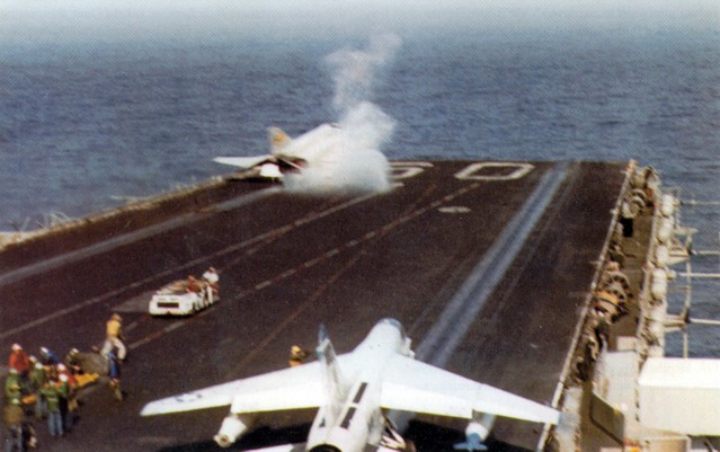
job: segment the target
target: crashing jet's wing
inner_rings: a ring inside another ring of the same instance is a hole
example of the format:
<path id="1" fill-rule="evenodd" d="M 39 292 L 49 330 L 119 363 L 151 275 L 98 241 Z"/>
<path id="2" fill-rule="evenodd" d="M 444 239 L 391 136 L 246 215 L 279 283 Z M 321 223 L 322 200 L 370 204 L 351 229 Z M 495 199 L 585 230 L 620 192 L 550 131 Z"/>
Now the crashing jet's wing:
<path id="1" fill-rule="evenodd" d="M 322 372 L 318 361 L 307 364 L 214 386 L 151 402 L 143 408 L 141 415 L 146 416 L 204 409 L 232 405 L 231 409 L 232 413 L 250 413 L 318 407 L 325 402 L 328 395 L 322 384 Z"/>
<path id="2" fill-rule="evenodd" d="M 239 157 L 217 157 L 212 160 L 216 162 L 222 164 L 239 167 L 244 169 L 248 169 L 259 165 L 263 163 L 270 162 L 274 162 L 274 157 L 270 155 L 259 155 L 261 156 Z"/>
<path id="3" fill-rule="evenodd" d="M 384 371 L 381 398 L 382 408 L 470 419 L 475 411 L 529 421 L 554 424 L 558 422 L 559 412 L 551 408 L 502 390 L 470 380 L 450 372 L 410 358 L 398 355 L 389 361 Z"/>

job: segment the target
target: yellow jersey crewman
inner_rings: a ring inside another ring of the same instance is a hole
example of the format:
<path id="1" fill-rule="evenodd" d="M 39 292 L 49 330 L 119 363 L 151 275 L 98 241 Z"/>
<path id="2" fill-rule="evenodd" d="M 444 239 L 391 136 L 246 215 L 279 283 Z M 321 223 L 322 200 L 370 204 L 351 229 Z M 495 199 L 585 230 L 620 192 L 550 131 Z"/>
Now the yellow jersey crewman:
<path id="1" fill-rule="evenodd" d="M 117 356 L 120 361 L 124 360 L 126 356 L 127 350 L 122 340 L 122 317 L 115 312 L 106 323 L 106 339 L 101 352 L 105 356 L 107 356 L 113 348 L 117 348 Z"/>

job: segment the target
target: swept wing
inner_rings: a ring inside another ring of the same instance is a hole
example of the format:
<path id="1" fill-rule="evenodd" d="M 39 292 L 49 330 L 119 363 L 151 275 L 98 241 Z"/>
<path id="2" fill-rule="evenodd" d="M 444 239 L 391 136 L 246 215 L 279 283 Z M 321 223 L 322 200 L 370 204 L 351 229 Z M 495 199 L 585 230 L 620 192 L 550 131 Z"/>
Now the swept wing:
<path id="1" fill-rule="evenodd" d="M 430 365 L 404 356 L 398 355 L 389 360 L 384 371 L 381 396 L 381 404 L 382 408 L 470 419 L 478 412 L 535 422 L 557 424 L 560 413 L 551 408 L 488 385 L 482 384 Z"/>
<path id="2" fill-rule="evenodd" d="M 214 386 L 155 401 L 146 405 L 140 414 L 146 416 L 190 411 L 232 405 L 231 410 L 235 414 L 318 407 L 326 401 L 328 395 L 322 384 L 321 363 L 313 362 L 301 366 L 290 368 Z"/>
<path id="3" fill-rule="evenodd" d="M 270 155 L 259 155 L 261 156 L 239 157 L 217 157 L 212 160 L 216 162 L 222 164 L 239 167 L 243 169 L 248 169 L 259 165 L 263 163 L 274 162 L 274 157 Z"/>

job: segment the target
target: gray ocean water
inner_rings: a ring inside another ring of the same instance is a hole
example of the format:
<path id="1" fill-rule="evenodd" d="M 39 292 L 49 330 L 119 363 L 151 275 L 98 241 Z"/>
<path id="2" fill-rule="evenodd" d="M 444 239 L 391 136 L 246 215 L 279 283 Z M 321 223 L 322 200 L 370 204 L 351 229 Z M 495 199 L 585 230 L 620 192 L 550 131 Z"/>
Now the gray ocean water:
<path id="1" fill-rule="evenodd" d="M 121 204 L 126 197 L 146 196 L 229 171 L 210 160 L 216 155 L 252 155 L 266 152 L 266 127 L 276 124 L 293 136 L 337 117 L 331 104 L 334 86 L 323 56 L 344 47 L 363 47 L 363 39 L 324 36 L 294 40 L 246 37 L 195 42 L 191 40 L 67 41 L 25 44 L 15 41 L 0 45 L 0 230 L 36 228 L 50 211 L 77 217 Z M 469 31 L 401 35 L 402 45 L 392 61 L 376 78 L 371 99 L 398 122 L 392 140 L 383 150 L 391 159 L 637 160 L 660 170 L 665 186 L 679 186 L 685 199 L 720 200 L 720 26 L 691 29 L 631 28 L 586 31 Z M 696 249 L 720 248 L 720 206 L 684 208 L 683 221 L 700 229 L 695 242 Z M 719 282 L 697 282 L 693 315 L 720 319 Z M 720 356 L 720 328 L 691 327 L 693 354 Z M 698 260 L 695 271 L 720 271 L 720 257 Z M 678 341 L 670 340 L 669 353 L 679 354 Z"/>

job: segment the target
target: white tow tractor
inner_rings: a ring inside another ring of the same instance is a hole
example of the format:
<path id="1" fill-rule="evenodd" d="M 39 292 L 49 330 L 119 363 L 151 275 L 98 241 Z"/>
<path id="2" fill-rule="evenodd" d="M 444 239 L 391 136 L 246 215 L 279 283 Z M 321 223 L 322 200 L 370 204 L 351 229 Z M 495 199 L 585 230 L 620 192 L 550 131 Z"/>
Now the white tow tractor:
<path id="1" fill-rule="evenodd" d="M 216 271 L 211 266 L 200 279 L 190 276 L 185 279 L 173 281 L 160 289 L 154 294 L 149 304 L 149 313 L 154 316 L 187 316 L 206 308 L 219 300 L 219 277 Z"/>

